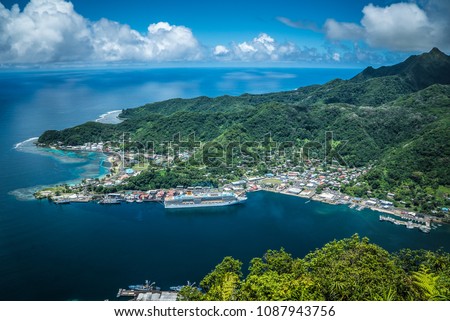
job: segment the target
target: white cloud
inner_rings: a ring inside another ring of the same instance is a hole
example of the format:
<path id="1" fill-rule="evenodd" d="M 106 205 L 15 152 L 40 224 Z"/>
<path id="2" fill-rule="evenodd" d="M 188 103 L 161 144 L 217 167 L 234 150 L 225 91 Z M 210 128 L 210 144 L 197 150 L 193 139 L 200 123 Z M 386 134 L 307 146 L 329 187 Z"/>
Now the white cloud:
<path id="1" fill-rule="evenodd" d="M 0 61 L 8 63 L 40 63 L 64 61 L 161 61 L 194 60 L 201 58 L 201 49 L 197 40 L 189 28 L 182 26 L 175 26 L 163 21 L 149 25 L 147 34 L 140 33 L 129 26 L 105 19 L 94 22 L 89 21 L 77 13 L 71 3 L 64 0 L 31 0 L 22 11 L 15 5 L 10 9 L 5 8 L 0 2 Z"/>
<path id="2" fill-rule="evenodd" d="M 238 44 L 237 47 L 241 53 L 245 54 L 249 53 L 253 53 L 257 52 L 257 49 L 256 49 L 251 45 L 246 42 L 245 42 Z"/>
<path id="3" fill-rule="evenodd" d="M 162 31 L 171 31 L 173 27 L 171 26 L 166 22 L 159 22 L 155 24 L 151 24 L 148 28 L 149 33 L 153 34 L 157 34 Z"/>
<path id="4" fill-rule="evenodd" d="M 395 3 L 389 6 L 384 7 L 380 7 L 370 4 L 364 7 L 362 11 L 363 15 L 360 25 L 354 23 L 338 22 L 333 19 L 328 19 L 325 24 L 324 28 L 327 38 L 334 40 L 357 40 L 362 39 L 370 46 L 376 48 L 384 48 L 396 51 L 426 51 L 435 46 L 445 50 L 450 48 L 449 25 L 447 21 L 450 8 L 448 5 L 443 5 L 441 1 L 437 0 L 430 0 L 424 10 L 414 3 Z M 438 11 L 445 11 L 444 13 Z"/>
<path id="5" fill-rule="evenodd" d="M 273 37 L 265 33 L 261 33 L 256 37 L 249 41 L 245 41 L 238 43 L 232 43 L 227 47 L 223 45 L 218 45 L 215 47 L 213 52 L 216 60 L 223 61 L 235 61 L 254 62 L 273 61 L 286 62 L 301 61 L 310 62 L 333 61 L 331 57 L 324 53 L 319 53 L 316 48 L 300 48 L 293 43 L 289 42 L 281 43 L 277 42 Z"/>
<path id="6" fill-rule="evenodd" d="M 218 45 L 216 46 L 215 46 L 213 54 L 216 56 L 225 56 L 229 54 L 230 50 L 226 47 L 222 45 Z"/>
<path id="7" fill-rule="evenodd" d="M 340 60 L 340 54 L 338 53 L 334 53 L 332 57 L 333 60 L 339 62 Z"/>
<path id="8" fill-rule="evenodd" d="M 437 28 L 428 18 L 426 12 L 413 3 L 397 3 L 387 7 L 377 7 L 370 4 L 363 9 L 364 16 L 361 22 L 367 33 L 367 42 L 370 46 L 377 47 L 384 47 L 396 50 L 425 50 L 430 49 L 435 45 Z"/>
<path id="9" fill-rule="evenodd" d="M 263 33 L 259 35 L 259 37 L 254 39 L 253 42 L 256 43 L 261 44 L 264 48 L 266 52 L 271 53 L 275 50 L 274 43 L 275 45 L 275 40 L 271 37 L 268 35 L 264 33 Z"/>
<path id="10" fill-rule="evenodd" d="M 255 37 L 252 41 L 248 42 L 244 42 L 234 45 L 234 53 L 235 57 L 239 60 L 247 61 L 278 60 L 278 56 L 277 52 L 278 46 L 274 39 L 265 33 L 261 33 L 258 37 Z"/>
<path id="11" fill-rule="evenodd" d="M 22 13 L 16 4 L 9 11 L 0 2 L 0 56 L 2 61 L 21 62 L 39 62 L 73 60 L 82 58 L 90 54 L 91 50 L 90 45 L 90 31 L 87 26 L 87 21 L 81 16 L 74 11 L 73 6 L 70 2 L 52 0 L 32 0 L 25 8 Z"/>

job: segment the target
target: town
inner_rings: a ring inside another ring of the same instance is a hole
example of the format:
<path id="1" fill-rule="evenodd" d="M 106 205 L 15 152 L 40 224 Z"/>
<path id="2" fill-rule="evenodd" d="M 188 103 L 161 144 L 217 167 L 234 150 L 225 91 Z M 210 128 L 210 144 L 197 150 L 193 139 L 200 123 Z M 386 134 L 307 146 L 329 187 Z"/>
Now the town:
<path id="1" fill-rule="evenodd" d="M 57 204 L 64 204 L 96 201 L 100 204 L 110 204 L 154 202 L 163 202 L 165 198 L 188 193 L 194 194 L 216 191 L 222 191 L 240 194 L 249 192 L 264 191 L 275 192 L 298 197 L 305 198 L 307 203 L 312 200 L 335 205 L 346 205 L 359 211 L 367 208 L 376 211 L 396 216 L 398 219 L 380 217 L 380 221 L 386 221 L 411 228 L 418 228 L 427 234 L 431 229 L 431 222 L 442 223 L 446 220 L 429 215 L 419 213 L 399 207 L 394 200 L 394 194 L 387 192 L 387 199 L 381 199 L 373 197 L 354 197 L 341 192 L 343 186 L 355 181 L 368 171 L 371 167 L 349 168 L 335 163 L 328 165 L 310 159 L 300 166 L 296 166 L 284 155 L 280 157 L 272 157 L 272 161 L 265 164 L 264 173 L 259 169 L 241 164 L 235 166 L 236 171 L 235 175 L 221 175 L 216 179 L 220 184 L 216 186 L 189 186 L 179 185 L 168 188 L 158 188 L 147 190 L 126 189 L 127 183 L 131 178 L 139 176 L 144 171 L 150 168 L 162 170 L 172 165 L 175 169 L 180 165 L 173 164 L 176 157 L 154 153 L 138 153 L 130 151 L 125 152 L 120 146 L 114 146 L 109 142 L 89 143 L 79 146 L 64 146 L 60 145 L 50 147 L 68 151 L 104 153 L 106 159 L 102 165 L 109 167 L 109 174 L 103 177 L 85 179 L 76 185 L 62 185 L 43 189 L 35 193 L 35 197 L 39 199 L 47 198 Z M 186 161 L 193 157 L 193 152 L 183 151 L 177 155 L 178 159 Z M 206 170 L 206 176 L 212 175 Z"/>

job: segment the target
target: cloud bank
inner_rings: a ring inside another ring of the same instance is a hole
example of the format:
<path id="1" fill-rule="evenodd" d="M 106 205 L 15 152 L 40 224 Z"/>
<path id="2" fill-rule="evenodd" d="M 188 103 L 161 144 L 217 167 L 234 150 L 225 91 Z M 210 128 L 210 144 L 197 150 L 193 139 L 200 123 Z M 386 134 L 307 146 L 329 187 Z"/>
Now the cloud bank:
<path id="1" fill-rule="evenodd" d="M 129 26 L 105 19 L 96 22 L 92 22 L 78 14 L 71 3 L 63 0 L 31 0 L 22 11 L 16 4 L 9 10 L 0 3 L 0 61 L 4 63 L 36 63 L 78 61 L 162 61 L 197 60 L 201 58 L 202 52 L 201 46 L 188 27 L 171 25 L 165 21 L 149 25 L 147 34 L 143 34 L 133 29 Z"/>
<path id="2" fill-rule="evenodd" d="M 31 0 L 22 10 L 15 4 L 10 10 L 0 3 L 0 62 L 8 64 L 36 64 L 62 62 L 66 63 L 143 62 L 206 61 L 213 62 L 236 61 L 248 62 L 301 61 L 330 62 L 339 61 L 337 54 L 319 54 L 315 48 L 300 48 L 292 42 L 279 43 L 265 32 L 250 40 L 238 43 L 218 44 L 209 50 L 200 44 L 190 29 L 184 26 L 171 25 L 167 22 L 158 22 L 149 25 L 146 33 L 138 32 L 128 25 L 103 18 L 97 21 L 90 21 L 76 12 L 72 3 L 65 0 Z"/>
<path id="3" fill-rule="evenodd" d="M 212 52 L 216 60 L 221 61 L 242 61 L 246 62 L 251 61 L 259 62 L 266 61 L 304 61 L 313 62 L 330 61 L 334 59 L 330 56 L 318 53 L 317 49 L 313 48 L 301 48 L 290 42 L 280 43 L 266 33 L 261 33 L 256 37 L 249 41 L 245 41 L 240 43 L 232 43 L 227 46 L 225 45 L 217 45 Z"/>
<path id="4" fill-rule="evenodd" d="M 290 42 L 279 42 L 267 33 L 261 33 L 252 39 L 241 42 L 219 43 L 209 48 L 201 45 L 189 27 L 172 25 L 167 22 L 157 22 L 150 24 L 145 32 L 138 32 L 128 25 L 103 18 L 97 21 L 90 21 L 76 12 L 72 3 L 65 0 L 32 0 L 21 10 L 17 4 L 8 10 L 0 1 L 0 64 L 36 64 L 62 62 L 66 63 L 141 62 L 161 62 L 192 61 L 221 62 L 233 61 L 240 62 L 307 62 L 339 64 L 346 63 L 353 64 L 359 62 L 380 64 L 398 60 L 398 52 L 427 51 L 436 46 L 443 50 L 450 50 L 450 2 L 446 0 L 421 0 L 421 7 L 412 2 L 396 3 L 383 7 L 370 4 L 362 8 L 362 17 L 359 23 L 337 21 L 331 18 L 326 20 L 323 26 L 319 28 L 314 22 L 298 20 L 294 21 L 284 17 L 273 17 L 283 24 L 293 28 L 307 30 L 324 34 L 328 40 L 321 48 L 311 48 Z"/>

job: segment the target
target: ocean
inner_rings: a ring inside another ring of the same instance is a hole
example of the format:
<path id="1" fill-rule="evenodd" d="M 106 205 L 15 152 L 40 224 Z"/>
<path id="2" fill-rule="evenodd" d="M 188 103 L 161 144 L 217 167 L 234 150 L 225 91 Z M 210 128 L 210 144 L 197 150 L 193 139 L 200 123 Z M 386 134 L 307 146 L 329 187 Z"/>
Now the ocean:
<path id="1" fill-rule="evenodd" d="M 0 203 L 0 300 L 95 300 L 114 299 L 118 289 L 152 280 L 164 289 L 190 281 L 197 282 L 227 255 L 243 260 L 245 268 L 252 257 L 263 255 L 266 250 L 284 248 L 295 256 L 302 256 L 332 240 L 348 237 L 356 232 L 391 251 L 406 247 L 417 249 L 444 249 L 450 252 L 450 226 L 441 226 L 427 234 L 378 221 L 378 213 L 369 210 L 357 211 L 344 206 L 335 206 L 314 202 L 307 203 L 301 198 L 265 192 L 249 193 L 247 204 L 231 207 L 168 211 L 158 204 L 127 204 L 111 207 L 94 204 L 73 204 L 61 206 L 32 199 L 32 192 L 38 187 L 61 183 L 73 183 L 87 177 L 104 175 L 103 156 L 95 153 L 77 154 L 35 149 L 29 140 L 48 129 L 61 129 L 92 120 L 111 119 L 110 111 L 139 106 L 149 102 L 179 97 L 234 95 L 290 90 L 301 86 L 324 83 L 335 78 L 349 79 L 360 71 L 353 69 L 294 69 L 199 68 L 185 69 L 156 69 L 1 71 L 0 79 Z"/>

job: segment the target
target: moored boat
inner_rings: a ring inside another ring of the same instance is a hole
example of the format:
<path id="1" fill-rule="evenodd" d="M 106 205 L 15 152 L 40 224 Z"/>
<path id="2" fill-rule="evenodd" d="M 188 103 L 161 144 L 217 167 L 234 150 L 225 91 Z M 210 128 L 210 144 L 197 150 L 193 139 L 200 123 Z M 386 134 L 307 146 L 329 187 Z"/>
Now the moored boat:
<path id="1" fill-rule="evenodd" d="M 97 203 L 99 204 L 104 205 L 119 205 L 122 203 L 119 200 L 111 198 L 105 198 L 101 200 Z"/>

